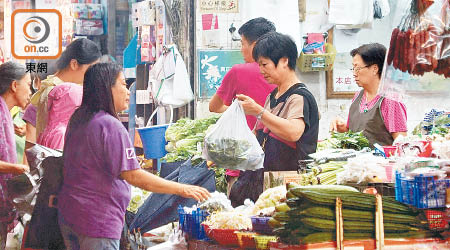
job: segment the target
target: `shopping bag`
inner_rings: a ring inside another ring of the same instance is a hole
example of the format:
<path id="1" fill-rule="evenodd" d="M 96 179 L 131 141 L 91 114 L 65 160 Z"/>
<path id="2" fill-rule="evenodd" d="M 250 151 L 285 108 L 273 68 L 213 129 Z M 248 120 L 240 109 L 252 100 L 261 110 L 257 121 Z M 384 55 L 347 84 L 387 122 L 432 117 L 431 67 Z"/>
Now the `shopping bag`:
<path id="1" fill-rule="evenodd" d="M 249 128 L 247 124 L 244 111 L 239 101 L 235 100 L 224 113 L 213 127 L 206 133 L 204 141 L 203 154 L 204 158 L 215 163 L 218 167 L 236 170 L 255 170 L 263 168 L 264 158 L 264 153 L 256 137 Z"/>
<path id="2" fill-rule="evenodd" d="M 156 102 L 162 105 L 171 105 L 174 107 L 180 107 L 188 103 L 194 99 L 194 97 L 185 63 L 175 45 L 172 45 L 165 49 L 164 53 L 159 57 L 149 73 L 149 87 Z"/>

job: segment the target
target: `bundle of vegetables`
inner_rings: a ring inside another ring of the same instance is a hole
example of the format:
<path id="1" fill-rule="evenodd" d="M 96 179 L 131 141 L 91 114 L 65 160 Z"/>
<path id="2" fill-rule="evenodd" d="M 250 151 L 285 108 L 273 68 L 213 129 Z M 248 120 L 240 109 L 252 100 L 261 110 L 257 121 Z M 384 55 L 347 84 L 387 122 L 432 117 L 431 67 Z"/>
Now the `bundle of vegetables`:
<path id="1" fill-rule="evenodd" d="M 246 214 L 234 210 L 232 211 L 225 211 L 214 213 L 208 217 L 204 224 L 208 225 L 212 229 L 224 229 L 245 230 L 252 229 L 252 225 L 250 217 Z"/>
<path id="2" fill-rule="evenodd" d="M 138 210 L 141 205 L 142 207 L 142 205 L 151 193 L 151 192 L 132 186 L 131 189 L 131 199 L 129 204 L 127 208 L 127 211 L 134 213 L 136 213 Z"/>
<path id="3" fill-rule="evenodd" d="M 354 132 L 350 130 L 348 132 L 340 133 L 333 133 L 331 137 L 333 139 L 332 142 L 333 143 L 335 148 L 348 149 L 354 149 L 359 151 L 366 147 L 369 147 L 369 142 L 367 138 L 363 135 L 363 132 Z"/>
<path id="4" fill-rule="evenodd" d="M 216 123 L 218 119 L 218 116 L 212 116 L 208 118 L 192 120 L 188 118 L 183 118 L 179 120 L 168 128 L 166 131 L 165 137 L 167 142 L 166 149 L 167 153 L 163 160 L 169 162 L 184 161 L 194 156 L 201 157 L 201 144 L 204 139 L 206 130 L 212 125 Z M 193 162 L 194 165 L 199 162 Z"/>
<path id="5" fill-rule="evenodd" d="M 253 208 L 253 215 L 261 215 L 259 214 L 268 215 L 272 215 L 274 211 L 276 206 L 280 204 L 281 202 L 286 200 L 286 187 L 282 184 L 281 186 L 270 188 L 266 190 L 259 196 L 257 202 L 256 200 L 255 205 Z"/>
<path id="6" fill-rule="evenodd" d="M 167 154 L 162 159 L 166 162 L 186 161 L 192 157 L 192 164 L 196 165 L 203 161 L 201 157 L 202 151 L 202 145 L 206 132 L 210 126 L 215 124 L 220 116 L 212 116 L 208 118 L 192 120 L 188 118 L 184 118 L 180 119 L 166 130 L 165 136 L 167 143 L 166 148 Z M 216 190 L 220 192 L 226 192 L 227 183 L 225 177 L 225 170 L 220 168 L 213 168 L 216 174 Z"/>
<path id="7" fill-rule="evenodd" d="M 375 196 L 368 194 L 360 193 L 355 189 L 351 187 L 334 185 L 322 185 L 307 187 L 300 186 L 290 183 L 288 185 L 287 202 L 276 207 L 277 212 L 269 222 L 274 229 L 274 231 L 280 238 L 283 242 L 294 244 L 302 243 L 302 244 L 332 241 L 336 239 L 335 232 L 336 228 L 335 207 L 336 198 L 341 197 L 343 206 L 344 232 L 344 239 L 363 239 L 374 238 L 375 230 Z M 386 238 L 414 238 L 419 237 L 430 236 L 434 233 L 426 229 L 428 225 L 424 215 L 417 210 L 411 208 L 390 198 L 383 197 L 383 203 L 384 229 Z"/>

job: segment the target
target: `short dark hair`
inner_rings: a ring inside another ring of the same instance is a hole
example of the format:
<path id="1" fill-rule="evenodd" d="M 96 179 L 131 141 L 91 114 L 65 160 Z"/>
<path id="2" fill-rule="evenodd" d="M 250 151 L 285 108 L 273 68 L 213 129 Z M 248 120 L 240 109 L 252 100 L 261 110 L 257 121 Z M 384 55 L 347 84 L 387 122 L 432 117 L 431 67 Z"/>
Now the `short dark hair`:
<path id="1" fill-rule="evenodd" d="M 10 61 L 0 65 L 0 95 L 2 95 L 8 91 L 11 87 L 11 85 L 14 80 L 18 81 L 24 78 L 27 73 L 27 71 L 24 65 L 16 62 Z"/>
<path id="2" fill-rule="evenodd" d="M 84 38 L 80 38 L 71 42 L 63 52 L 61 56 L 57 62 L 57 69 L 62 70 L 69 66 L 71 60 L 74 59 L 80 64 L 90 64 L 94 62 L 99 59 L 102 55 L 99 47 L 96 43 L 88 39 Z"/>
<path id="3" fill-rule="evenodd" d="M 79 108 L 75 111 L 70 120 L 68 129 L 73 129 L 91 120 L 96 113 L 102 110 L 117 118 L 117 113 L 114 106 L 113 98 L 111 89 L 116 84 L 116 80 L 122 70 L 120 66 L 114 63 L 98 63 L 89 67 L 84 76 L 82 102 Z"/>
<path id="4" fill-rule="evenodd" d="M 383 69 L 386 52 L 386 48 L 384 45 L 377 43 L 371 43 L 369 44 L 365 44 L 357 48 L 352 50 L 350 53 L 352 57 L 357 56 L 355 55 L 360 55 L 363 61 L 366 65 L 366 66 L 370 66 L 376 64 L 378 67 L 378 76 L 382 76 L 381 75 Z"/>
<path id="5" fill-rule="evenodd" d="M 298 53 L 297 47 L 294 41 L 287 35 L 282 34 L 277 32 L 271 32 L 266 34 L 259 38 L 253 50 L 253 57 L 256 62 L 261 57 L 269 58 L 275 65 L 278 65 L 279 60 L 285 56 L 288 60 L 288 65 L 291 70 L 295 70 Z"/>
<path id="6" fill-rule="evenodd" d="M 240 27 L 238 31 L 239 35 L 244 36 L 246 40 L 250 43 L 252 43 L 256 41 L 263 35 L 270 32 L 275 32 L 276 30 L 275 25 L 270 21 L 265 18 L 261 17 L 260 17 L 249 20 Z"/>

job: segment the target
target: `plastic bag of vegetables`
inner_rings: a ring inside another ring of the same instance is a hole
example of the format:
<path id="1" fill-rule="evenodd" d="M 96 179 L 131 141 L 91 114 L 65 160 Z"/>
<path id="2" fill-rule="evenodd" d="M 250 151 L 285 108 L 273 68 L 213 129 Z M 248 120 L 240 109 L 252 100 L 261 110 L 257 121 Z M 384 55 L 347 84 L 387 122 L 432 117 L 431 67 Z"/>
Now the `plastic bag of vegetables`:
<path id="1" fill-rule="evenodd" d="M 206 134 L 204 142 L 203 153 L 204 158 L 213 162 L 219 167 L 228 169 L 249 170 L 263 169 L 264 153 L 255 136 L 249 128 L 246 121 L 245 114 L 241 105 L 236 99 L 219 119 L 216 124 Z"/>

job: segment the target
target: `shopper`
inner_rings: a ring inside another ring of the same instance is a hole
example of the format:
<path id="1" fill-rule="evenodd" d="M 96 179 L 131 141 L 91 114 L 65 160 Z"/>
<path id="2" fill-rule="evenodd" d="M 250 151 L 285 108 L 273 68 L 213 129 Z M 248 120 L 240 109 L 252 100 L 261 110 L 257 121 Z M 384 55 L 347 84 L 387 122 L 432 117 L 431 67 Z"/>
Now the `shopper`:
<path id="1" fill-rule="evenodd" d="M 8 198 L 6 187 L 6 180 L 10 178 L 15 174 L 21 174 L 29 170 L 28 166 L 17 163 L 16 144 L 15 144 L 13 123 L 10 111 L 14 106 L 25 107 L 29 101 L 31 93 L 30 86 L 31 82 L 30 75 L 26 73 L 26 68 L 22 65 L 15 62 L 6 62 L 0 66 L 0 249 L 5 249 L 7 232 L 11 229 L 12 223 L 16 216 L 12 203 Z"/>
<path id="2" fill-rule="evenodd" d="M 41 86 L 37 93 L 33 95 L 31 102 L 37 107 L 36 130 L 36 138 L 38 138 L 46 127 L 48 122 L 48 116 L 50 111 L 48 106 L 49 100 L 48 100 L 50 91 L 52 91 L 54 87 L 63 83 L 71 83 L 81 85 L 83 82 L 84 74 L 90 65 L 97 62 L 101 56 L 100 50 L 96 43 L 88 39 L 82 38 L 75 40 L 69 44 L 57 62 L 57 68 L 58 72 L 54 75 L 48 76 L 46 80 L 42 81 Z M 57 114 L 57 115 L 70 117 L 71 113 L 67 112 L 66 114 Z M 56 95 L 53 99 L 56 99 L 60 96 Z M 56 124 L 52 124 L 52 126 L 56 126 Z"/>
<path id="3" fill-rule="evenodd" d="M 24 114 L 22 119 L 25 121 L 26 125 L 25 146 L 25 150 L 31 147 L 36 141 L 36 125 L 37 107 L 31 103 L 29 103 L 25 110 Z M 40 60 L 35 63 L 43 65 L 44 64 L 46 65 L 45 69 L 31 74 L 32 82 L 32 92 L 36 93 L 35 92 L 40 89 L 41 82 L 47 79 L 47 77 L 54 75 L 56 72 L 56 60 Z M 28 164 L 26 154 L 24 154 L 23 159 L 23 164 Z"/>
<path id="4" fill-rule="evenodd" d="M 258 120 L 255 130 L 259 141 L 265 151 L 264 171 L 277 171 L 298 170 L 298 161 L 307 158 L 308 154 L 315 153 L 317 144 L 319 123 L 319 116 L 317 104 L 314 97 L 304 84 L 297 78 L 295 71 L 298 52 L 294 42 L 289 36 L 274 32 L 265 35 L 258 40 L 253 51 L 253 58 L 259 63 L 261 73 L 268 82 L 275 84 L 277 88 L 268 96 L 263 107 L 246 95 L 236 95 L 242 104 L 246 114 L 255 116 Z"/>
<path id="5" fill-rule="evenodd" d="M 117 117 L 117 113 L 127 109 L 129 104 L 129 94 L 121 68 L 114 63 L 99 63 L 90 67 L 85 74 L 83 89 L 84 94 L 81 106 L 75 112 L 69 122 L 64 149 L 63 185 L 58 197 L 59 222 L 67 249 L 89 250 L 94 249 L 119 249 L 119 241 L 123 227 L 125 212 L 130 200 L 130 184 L 154 192 L 175 194 L 185 197 L 203 200 L 209 197 L 208 191 L 204 188 L 167 181 L 139 168 L 131 141 L 127 131 Z"/>
<path id="6" fill-rule="evenodd" d="M 216 93 L 209 102 L 209 110 L 212 112 L 221 113 L 225 111 L 237 94 L 243 94 L 248 96 L 255 100 L 258 104 L 263 105 L 268 95 L 276 86 L 267 82 L 260 73 L 259 67 L 252 57 L 252 52 L 256 42 L 262 35 L 276 30 L 274 24 L 265 18 L 259 17 L 248 21 L 239 28 L 238 32 L 241 37 L 241 53 L 246 63 L 242 64 L 234 65 L 224 77 L 221 84 Z M 239 175 L 239 171 L 233 170 L 226 170 L 228 186 L 227 191 L 228 195 L 233 184 Z M 247 125 L 253 130 L 257 119 L 253 116 L 247 114 Z"/>
<path id="7" fill-rule="evenodd" d="M 385 98 L 378 94 L 378 90 L 386 53 L 386 49 L 383 45 L 376 43 L 372 43 L 363 45 L 349 52 L 353 58 L 353 73 L 357 85 L 363 89 L 356 93 L 350 107 L 347 123 L 340 118 L 334 119 L 331 124 L 330 130 L 338 132 L 345 132 L 350 130 L 356 132 L 363 131 L 363 133 L 368 139 L 371 146 L 375 143 L 382 145 L 392 145 L 393 141 L 400 135 L 406 135 L 407 131 L 407 117 L 405 105 L 399 102 Z"/>

